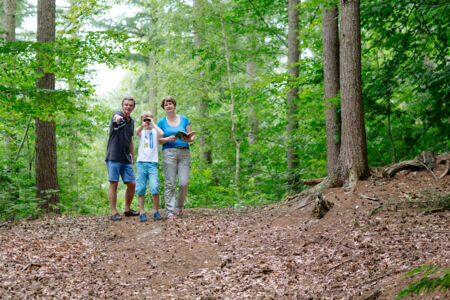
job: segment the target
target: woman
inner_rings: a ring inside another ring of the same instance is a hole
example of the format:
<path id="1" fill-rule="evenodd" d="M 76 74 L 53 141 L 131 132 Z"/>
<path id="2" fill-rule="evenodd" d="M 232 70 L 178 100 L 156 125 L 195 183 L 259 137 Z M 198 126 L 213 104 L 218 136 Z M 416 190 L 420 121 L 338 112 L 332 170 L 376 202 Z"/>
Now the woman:
<path id="1" fill-rule="evenodd" d="M 177 216 L 182 216 L 182 211 L 188 188 L 190 165 L 190 158 L 189 143 L 194 141 L 193 133 L 187 137 L 176 138 L 178 132 L 183 131 L 188 133 L 192 131 L 190 123 L 187 117 L 175 114 L 176 104 L 176 100 L 169 95 L 162 99 L 161 106 L 166 113 L 166 117 L 158 121 L 157 125 L 161 128 L 165 136 L 158 141 L 162 146 L 162 160 L 165 179 L 165 189 L 164 193 L 166 213 L 167 217 L 171 219 Z M 176 178 L 178 174 L 178 198 L 175 206 L 175 200 Z"/>

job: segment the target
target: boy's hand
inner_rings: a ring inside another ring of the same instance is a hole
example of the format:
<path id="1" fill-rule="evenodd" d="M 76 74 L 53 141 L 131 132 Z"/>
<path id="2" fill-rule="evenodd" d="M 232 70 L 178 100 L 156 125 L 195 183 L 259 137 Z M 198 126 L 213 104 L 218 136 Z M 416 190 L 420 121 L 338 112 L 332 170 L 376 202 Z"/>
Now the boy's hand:
<path id="1" fill-rule="evenodd" d="M 153 119 L 151 118 L 145 117 L 147 118 L 144 118 L 143 122 L 143 126 L 147 129 L 148 129 L 152 126 L 150 125 L 153 125 Z"/>

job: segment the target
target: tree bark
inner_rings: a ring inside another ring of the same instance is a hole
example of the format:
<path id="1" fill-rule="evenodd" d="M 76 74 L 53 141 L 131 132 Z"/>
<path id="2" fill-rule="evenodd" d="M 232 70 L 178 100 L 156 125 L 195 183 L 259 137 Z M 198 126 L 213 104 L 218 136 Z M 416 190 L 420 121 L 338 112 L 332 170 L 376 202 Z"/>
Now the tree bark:
<path id="1" fill-rule="evenodd" d="M 366 178 L 369 174 L 369 169 L 367 159 L 367 155 L 366 138 L 364 124 L 364 114 L 362 102 L 361 73 L 361 64 L 360 11 L 359 1 L 353 0 L 340 0 L 340 71 L 341 105 L 342 135 L 342 140 L 338 159 L 334 167 L 325 180 L 309 189 L 298 194 L 287 198 L 286 201 L 300 201 L 305 202 L 305 205 L 309 203 L 306 197 L 316 193 L 321 192 L 328 188 L 342 186 L 344 183 L 348 188 L 353 189 L 359 179 Z"/>
<path id="2" fill-rule="evenodd" d="M 340 150 L 340 119 L 336 111 L 336 107 L 339 100 L 338 98 L 339 92 L 339 43 L 338 20 L 337 6 L 335 5 L 331 7 L 324 8 L 322 15 L 323 39 L 323 53 L 324 75 L 324 88 L 326 127 L 327 153 L 327 166 L 328 174 L 330 174 L 337 163 Z"/>
<path id="3" fill-rule="evenodd" d="M 16 4 L 15 0 L 3 0 L 3 23 L 5 30 L 6 28 L 6 32 L 4 35 L 4 41 L 7 42 L 14 42 L 15 40 L 15 10 Z"/>
<path id="4" fill-rule="evenodd" d="M 48 212 L 59 212 L 58 206 L 59 202 L 57 168 L 57 151 L 56 144 L 55 121 L 46 121 L 36 118 L 35 122 L 36 130 L 36 139 L 35 143 L 36 153 L 36 194 L 38 199 L 40 199 L 39 206 L 44 210 Z M 55 0 L 38 0 L 38 16 L 37 41 L 42 43 L 55 42 Z M 55 90 L 55 76 L 51 73 L 44 73 L 37 83 L 37 88 L 41 90 Z M 42 97 L 46 97 L 48 102 L 52 101 L 50 93 L 41 93 Z M 39 55 L 45 55 L 44 52 Z"/>
<path id="5" fill-rule="evenodd" d="M 289 180 L 288 182 L 290 189 L 294 191 L 298 189 L 299 177 L 297 174 L 298 162 L 298 157 L 295 136 L 296 132 L 299 127 L 298 125 L 297 108 L 299 86 L 294 86 L 289 92 L 287 98 L 287 132 L 289 139 L 287 153 L 287 164 L 289 175 Z M 299 0 L 289 0 L 288 7 L 288 72 L 293 80 L 297 79 L 299 75 L 298 61 L 300 56 L 299 49 L 298 33 L 299 27 L 299 15 L 298 8 Z"/>
<path id="6" fill-rule="evenodd" d="M 199 141 L 201 152 L 201 156 L 202 160 L 206 162 L 210 165 L 212 164 L 212 151 L 210 145 L 210 136 L 209 131 L 206 126 L 203 126 L 209 118 L 208 114 L 209 110 L 208 91 L 207 93 L 206 87 L 203 83 L 205 80 L 205 73 L 202 68 L 202 70 L 200 73 L 201 82 L 201 86 L 199 87 L 201 91 L 200 100 L 198 107 L 200 114 L 204 122 L 201 122 L 204 124 L 199 124 L 199 130 L 202 134 L 199 135 Z M 204 17 L 202 11 L 202 0 L 194 0 L 193 4 L 195 20 L 194 21 L 195 34 L 194 36 L 196 49 L 199 49 L 203 44 L 205 39 L 204 34 L 205 31 L 203 19 Z M 200 63 L 198 57 L 196 62 Z"/>
<path id="7" fill-rule="evenodd" d="M 258 128 L 259 130 L 259 121 L 257 117 L 256 108 L 253 103 L 249 103 L 248 120 L 249 125 L 248 142 L 250 146 L 256 143 Z M 250 89 L 254 82 L 257 75 L 257 67 L 256 63 L 252 58 L 248 58 L 246 66 L 247 85 Z"/>
<path id="8" fill-rule="evenodd" d="M 340 33 L 340 75 L 342 134 L 341 155 L 345 167 L 344 170 L 351 182 L 367 177 L 369 173 L 367 154 L 366 138 L 362 97 L 361 68 L 361 47 L 360 24 L 360 4 L 359 0 L 340 0 L 340 24 L 341 28 Z"/>
<path id="9" fill-rule="evenodd" d="M 156 69 L 154 63 L 154 56 L 152 52 L 149 55 L 148 61 L 149 69 L 149 77 L 148 75 L 150 87 L 149 88 L 149 105 L 153 114 L 154 119 L 157 119 L 158 111 L 159 104 L 157 98 L 157 90 L 156 73 Z"/>
<path id="10" fill-rule="evenodd" d="M 237 192 L 238 200 L 240 200 L 239 178 L 240 162 L 240 144 L 237 139 L 236 134 L 236 122 L 234 114 L 235 112 L 235 102 L 231 74 L 230 57 L 224 24 L 222 10 L 220 10 L 220 17 L 222 33 L 225 51 L 225 55 L 227 68 L 227 74 L 229 86 L 231 101 L 231 109 L 230 116 L 232 124 L 231 133 L 234 144 L 236 148 L 235 176 L 235 181 Z"/>

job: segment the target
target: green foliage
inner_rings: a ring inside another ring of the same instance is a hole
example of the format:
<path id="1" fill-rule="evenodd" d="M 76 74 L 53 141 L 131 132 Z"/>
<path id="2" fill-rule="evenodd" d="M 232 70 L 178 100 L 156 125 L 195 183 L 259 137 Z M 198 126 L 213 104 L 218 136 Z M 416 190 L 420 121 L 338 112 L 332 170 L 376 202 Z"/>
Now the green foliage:
<path id="1" fill-rule="evenodd" d="M 425 290 L 426 293 L 433 292 L 436 288 L 440 287 L 441 290 L 448 290 L 450 287 L 450 268 L 440 268 L 439 266 L 429 265 L 431 266 L 425 265 L 424 266 L 420 266 L 406 273 L 405 276 L 409 276 L 413 277 L 417 275 L 422 275 L 421 279 L 410 284 L 397 295 L 396 299 L 401 299 L 406 296 L 414 294 L 418 295 Z M 438 277 L 434 274 L 443 274 Z"/>
<path id="2" fill-rule="evenodd" d="M 314 0 L 302 1 L 299 6 L 301 58 L 298 63 L 300 71 L 298 80 L 292 82 L 286 72 L 288 6 L 286 1 L 252 0 L 234 0 L 220 6 L 210 1 L 196 1 L 195 7 L 185 1 L 171 0 L 142 0 L 112 1 L 83 0 L 70 2 L 70 8 L 57 10 L 57 37 L 55 42 L 43 44 L 33 42 L 34 33 L 22 33 L 15 43 L 0 43 L 0 136 L 2 171 L 1 207 L 4 219 L 38 215 L 34 197 L 34 128 L 32 124 L 16 159 L 29 116 L 47 119 L 50 115 L 56 122 L 58 157 L 58 178 L 62 213 L 109 213 L 107 195 L 108 183 L 104 160 L 109 119 L 113 108 L 120 109 L 120 101 L 123 94 L 133 95 L 137 101 L 134 118 L 144 110 L 155 110 L 147 101 L 150 88 L 156 90 L 158 99 L 171 94 L 177 99 L 177 112 L 188 116 L 198 137 L 205 137 L 207 143 L 202 146 L 198 138 L 191 146 L 192 166 L 187 207 L 238 207 L 276 202 L 285 197 L 288 192 L 286 184 L 290 175 L 287 170 L 286 151 L 289 144 L 295 142 L 300 165 L 296 172 L 302 179 L 326 176 L 326 148 L 324 110 L 321 22 L 322 8 L 339 2 Z M 449 151 L 450 134 L 447 29 L 450 17 L 446 1 L 369 0 L 361 3 L 363 94 L 369 163 L 373 166 L 391 163 L 393 150 L 387 134 L 390 130 L 398 160 L 412 157 L 425 149 L 437 152 Z M 112 68 L 121 65 L 130 69 L 121 85 L 102 99 L 96 99 L 92 84 L 90 66 L 100 62 Z M 225 53 L 219 16 L 219 6 L 222 10 L 229 49 L 235 100 L 236 135 L 240 145 L 240 182 L 234 182 L 236 150 L 231 137 L 231 102 L 226 68 Z M 294 142 L 286 135 L 286 94 L 293 87 L 299 87 L 298 112 L 298 130 L 293 134 Z M 57 89 L 53 91 L 37 90 L 35 84 L 44 71 L 55 73 Z M 112 18 L 106 12 L 111 6 L 126 4 L 128 13 Z M 201 156 L 206 149 L 212 151 L 212 163 L 206 162 Z M 25 14 L 34 13 L 35 8 L 20 6 L 19 10 Z M 160 118 L 165 114 L 159 107 L 154 113 Z M 200 102 L 208 104 L 205 111 L 199 109 Z M 248 68 L 251 64 L 257 72 L 250 75 Z M 163 175 L 160 171 L 161 194 L 163 194 Z M 124 191 L 120 184 L 118 206 Z M 253 142 L 248 137 L 252 134 L 256 137 Z M 332 102 L 339 104 L 339 96 Z"/>
<path id="3" fill-rule="evenodd" d="M 15 220 L 23 218 L 33 218 L 39 215 L 40 211 L 37 205 L 37 200 L 35 194 L 34 183 L 25 165 L 20 162 L 11 169 L 7 167 L 10 163 L 3 158 L 0 162 L 2 167 L 0 169 L 0 220 Z"/>
<path id="4" fill-rule="evenodd" d="M 445 13 L 448 5 L 447 1 L 436 1 L 432 2 L 420 0 L 410 1 L 403 0 L 391 1 L 376 0 L 361 2 L 361 19 L 363 46 L 363 64 L 364 100 L 366 120 L 369 161 L 373 164 L 383 165 L 392 161 L 390 145 L 387 136 L 387 116 L 391 117 L 391 130 L 399 160 L 414 156 L 424 150 L 448 151 L 450 132 L 448 117 L 450 110 L 447 99 L 450 91 L 448 79 L 449 68 L 446 56 L 448 52 L 447 42 L 449 15 Z M 439 14 L 443 18 L 436 18 Z"/>

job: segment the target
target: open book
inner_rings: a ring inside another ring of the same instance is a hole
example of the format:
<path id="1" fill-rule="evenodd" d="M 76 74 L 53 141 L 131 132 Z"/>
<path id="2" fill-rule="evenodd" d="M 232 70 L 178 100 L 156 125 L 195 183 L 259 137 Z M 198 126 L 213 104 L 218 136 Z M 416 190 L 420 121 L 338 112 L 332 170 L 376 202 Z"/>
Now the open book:
<path id="1" fill-rule="evenodd" d="M 196 132 L 194 131 L 188 132 L 182 131 L 178 131 L 176 135 L 175 136 L 179 138 L 185 137 L 189 138 L 193 136 Z"/>

